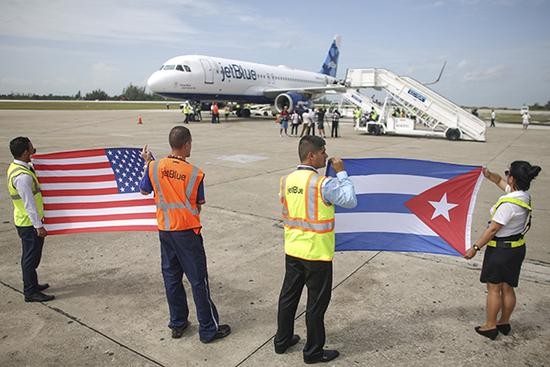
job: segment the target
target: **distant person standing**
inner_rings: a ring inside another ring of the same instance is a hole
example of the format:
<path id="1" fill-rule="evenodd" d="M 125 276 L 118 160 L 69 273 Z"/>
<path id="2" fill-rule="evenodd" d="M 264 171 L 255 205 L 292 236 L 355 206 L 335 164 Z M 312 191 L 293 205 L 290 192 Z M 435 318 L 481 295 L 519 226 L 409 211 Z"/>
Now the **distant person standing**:
<path id="1" fill-rule="evenodd" d="M 338 138 L 338 134 L 339 120 L 341 116 L 340 111 L 339 113 L 338 109 L 335 109 L 332 114 L 332 120 L 331 133 L 331 137 L 336 138 Z"/>
<path id="2" fill-rule="evenodd" d="M 285 136 L 288 136 L 288 131 L 287 133 L 288 127 L 288 123 L 290 116 L 288 109 L 288 106 L 284 106 L 283 109 L 280 114 L 280 135 L 282 138 L 282 134 L 284 130 Z"/>
<path id="3" fill-rule="evenodd" d="M 531 117 L 529 113 L 527 112 L 523 114 L 522 119 L 522 125 L 524 130 L 526 130 L 528 127 L 529 126 Z"/>
<path id="4" fill-rule="evenodd" d="M 195 120 L 197 121 L 201 121 L 202 119 L 201 111 L 202 107 L 202 105 L 200 101 L 198 102 L 196 102 L 194 110 L 195 114 Z"/>
<path id="5" fill-rule="evenodd" d="M 228 118 L 230 113 L 230 109 L 229 105 L 226 105 L 224 108 L 224 116 L 226 123 L 228 120 Z"/>
<path id="6" fill-rule="evenodd" d="M 491 111 L 491 122 L 490 127 L 495 127 L 496 114 L 493 108 Z"/>
<path id="7" fill-rule="evenodd" d="M 303 124 L 302 131 L 300 135 L 301 138 L 305 135 L 310 135 L 311 129 L 312 125 L 313 126 L 314 122 L 313 118 L 314 114 L 311 109 L 308 109 L 307 111 L 303 113 Z"/>
<path id="8" fill-rule="evenodd" d="M 317 125 L 319 133 L 319 134 L 322 138 L 326 138 L 326 135 L 324 129 L 325 115 L 326 113 L 324 109 L 322 108 L 320 108 L 317 113 Z"/>
<path id="9" fill-rule="evenodd" d="M 219 123 L 219 108 L 217 103 L 215 102 L 214 102 L 211 107 L 212 123 Z"/>
<path id="10" fill-rule="evenodd" d="M 18 235 L 22 243 L 22 249 L 21 264 L 24 288 L 24 302 L 44 302 L 54 300 L 54 295 L 47 295 L 41 292 L 48 288 L 49 284 L 39 284 L 36 270 L 40 264 L 44 242 L 47 233 L 43 223 L 44 212 L 42 195 L 37 177 L 31 164 L 31 157 L 36 151 L 28 137 L 17 137 L 10 141 L 10 150 L 14 158 L 7 171 L 7 182 L 8 190 L 12 200 L 14 209 L 13 216 Z"/>
<path id="11" fill-rule="evenodd" d="M 291 136 L 296 136 L 298 135 L 298 131 L 300 120 L 300 116 L 296 108 L 295 108 L 291 116 L 291 125 L 292 123 L 291 130 Z"/>

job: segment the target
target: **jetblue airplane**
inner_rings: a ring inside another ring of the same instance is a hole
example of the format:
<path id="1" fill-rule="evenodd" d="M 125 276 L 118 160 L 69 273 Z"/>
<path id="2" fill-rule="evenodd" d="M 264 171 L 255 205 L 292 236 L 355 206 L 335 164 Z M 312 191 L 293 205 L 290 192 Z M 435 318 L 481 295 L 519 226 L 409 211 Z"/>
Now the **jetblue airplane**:
<path id="1" fill-rule="evenodd" d="M 165 62 L 160 69 L 152 74 L 147 81 L 147 85 L 151 91 L 164 97 L 200 101 L 227 101 L 249 103 L 272 104 L 279 113 L 286 105 L 291 112 L 298 104 L 307 103 L 313 98 L 328 91 L 340 90 L 344 87 L 339 85 L 336 76 L 339 53 L 340 37 L 336 36 L 332 43 L 319 73 L 294 69 L 284 66 L 275 66 L 200 55 L 191 55 L 174 57 Z M 250 115 L 249 109 L 236 112 L 246 118 Z"/>

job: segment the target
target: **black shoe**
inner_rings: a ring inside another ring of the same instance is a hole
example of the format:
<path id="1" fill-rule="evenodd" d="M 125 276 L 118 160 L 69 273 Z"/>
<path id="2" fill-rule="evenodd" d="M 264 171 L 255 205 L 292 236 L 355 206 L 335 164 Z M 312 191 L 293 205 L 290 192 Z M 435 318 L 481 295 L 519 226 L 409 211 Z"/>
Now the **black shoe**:
<path id="1" fill-rule="evenodd" d="M 227 336 L 231 333 L 231 329 L 229 325 L 223 324 L 225 325 L 220 325 L 218 326 L 218 330 L 214 336 L 210 339 L 209 340 L 201 338 L 199 340 L 203 343 L 209 343 L 215 340 L 223 338 Z"/>
<path id="2" fill-rule="evenodd" d="M 333 360 L 339 356 L 339 352 L 336 350 L 324 350 L 322 356 L 314 359 L 308 359 L 304 358 L 304 362 L 307 364 L 323 363 L 328 362 Z"/>
<path id="3" fill-rule="evenodd" d="M 486 330 L 480 330 L 481 326 L 477 326 L 476 328 L 475 326 L 475 331 L 479 334 L 488 338 L 492 340 L 495 340 L 498 334 L 498 330 L 497 328 Z"/>
<path id="4" fill-rule="evenodd" d="M 510 324 L 503 324 L 499 325 L 496 325 L 497 328 L 499 332 L 505 335 L 508 335 L 510 333 L 511 329 L 511 328 Z"/>
<path id="5" fill-rule="evenodd" d="M 276 345 L 275 348 L 275 353 L 280 354 L 281 354 L 285 353 L 287 349 L 294 345 L 298 343 L 300 339 L 300 336 L 298 335 L 293 335 L 291 339 L 287 344 L 287 345 L 281 347 Z"/>
<path id="6" fill-rule="evenodd" d="M 44 290 L 49 288 L 49 284 L 47 283 L 43 284 L 38 284 L 37 287 L 38 291 L 40 292 Z"/>
<path id="7" fill-rule="evenodd" d="M 36 292 L 28 296 L 25 296 L 25 302 L 45 302 L 53 300 L 56 297 L 52 295 L 47 295 L 41 292 Z"/>
<path id="8" fill-rule="evenodd" d="M 189 323 L 187 323 L 187 324 L 181 327 L 177 327 L 171 328 L 171 336 L 172 338 L 177 339 L 182 337 L 183 333 L 186 329 L 188 327 Z"/>

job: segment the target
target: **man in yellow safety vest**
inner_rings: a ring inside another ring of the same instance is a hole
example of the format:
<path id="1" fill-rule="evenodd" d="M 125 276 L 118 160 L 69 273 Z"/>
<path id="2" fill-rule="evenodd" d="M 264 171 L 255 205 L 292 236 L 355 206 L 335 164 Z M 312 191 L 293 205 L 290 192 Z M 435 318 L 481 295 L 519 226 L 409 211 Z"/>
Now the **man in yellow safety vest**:
<path id="1" fill-rule="evenodd" d="M 329 362 L 339 356 L 339 352 L 335 350 L 324 350 L 325 339 L 324 316 L 330 302 L 332 283 L 332 261 L 335 249 L 334 219 L 335 205 L 352 209 L 357 203 L 354 187 L 345 170 L 342 160 L 338 158 L 331 158 L 331 164 L 338 177 L 327 177 L 318 173 L 318 169 L 325 167 L 328 156 L 326 152 L 324 139 L 317 136 L 305 136 L 300 141 L 298 150 L 301 163 L 294 172 L 282 178 L 280 184 L 280 198 L 283 209 L 286 272 L 278 303 L 278 327 L 274 342 L 276 353 L 281 354 L 300 340 L 299 336 L 293 334 L 296 311 L 304 285 L 308 287 L 308 295 L 306 316 L 307 340 L 303 350 L 304 363 Z"/>
<path id="2" fill-rule="evenodd" d="M 22 243 L 22 254 L 21 261 L 24 289 L 24 296 L 25 302 L 46 302 L 54 299 L 54 295 L 47 295 L 41 292 L 49 287 L 47 283 L 39 284 L 36 270 L 40 263 L 44 239 L 48 235 L 43 223 L 43 201 L 39 183 L 33 168 L 30 164 L 32 156 L 36 151 L 28 137 L 17 137 L 10 141 L 10 150 L 14 158 L 7 171 L 7 182 L 8 190 L 14 206 L 14 223 Z"/>

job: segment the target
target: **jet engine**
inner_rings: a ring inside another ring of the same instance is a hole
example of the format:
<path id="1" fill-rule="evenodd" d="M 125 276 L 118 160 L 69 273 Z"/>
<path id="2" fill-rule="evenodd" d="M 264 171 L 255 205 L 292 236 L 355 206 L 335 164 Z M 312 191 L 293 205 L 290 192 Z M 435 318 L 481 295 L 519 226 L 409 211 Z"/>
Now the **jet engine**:
<path id="1" fill-rule="evenodd" d="M 288 106 L 288 110 L 291 112 L 297 107 L 300 102 L 305 103 L 309 102 L 309 98 L 303 95 L 293 92 L 288 92 L 286 93 L 281 93 L 275 98 L 274 105 L 277 112 L 281 112 L 286 104 Z"/>

